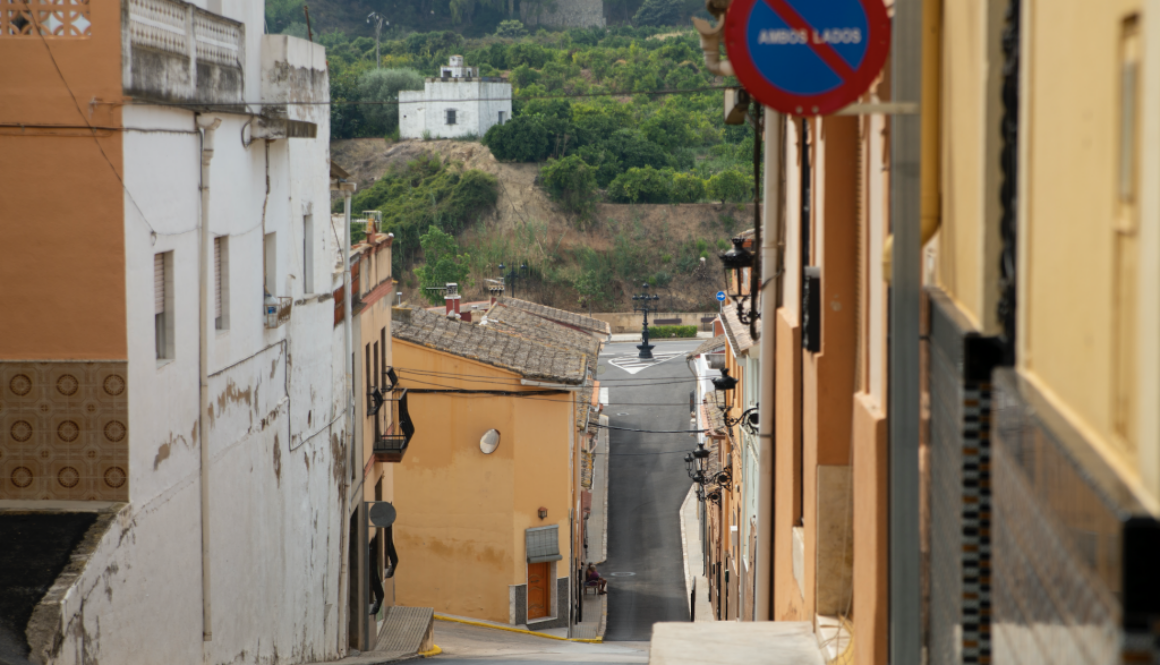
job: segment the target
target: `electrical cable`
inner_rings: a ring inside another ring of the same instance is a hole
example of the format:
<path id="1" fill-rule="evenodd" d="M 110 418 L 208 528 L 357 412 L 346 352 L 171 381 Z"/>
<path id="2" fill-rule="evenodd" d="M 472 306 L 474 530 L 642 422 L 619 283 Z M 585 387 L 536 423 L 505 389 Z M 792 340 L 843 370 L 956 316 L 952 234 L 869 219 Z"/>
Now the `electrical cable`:
<path id="1" fill-rule="evenodd" d="M 126 103 L 133 105 L 147 105 L 199 109 L 210 109 L 218 107 L 234 110 L 239 104 L 248 106 L 354 106 L 358 105 L 377 106 L 397 106 L 402 103 L 476 102 L 517 101 L 542 100 L 596 97 L 631 97 L 637 95 L 678 95 L 704 93 L 727 89 L 730 86 L 702 86 L 697 88 L 677 89 L 662 89 L 646 91 L 615 91 L 525 96 L 501 98 L 427 99 L 411 102 L 401 102 L 397 100 L 371 101 L 293 101 L 271 102 L 209 103 L 193 103 L 163 102 L 148 100 L 131 100 Z"/>
<path id="2" fill-rule="evenodd" d="M 627 428 L 608 425 L 604 425 L 596 424 L 595 427 L 604 429 L 642 433 L 665 434 L 693 434 L 710 432 L 710 429 L 682 430 L 671 430 L 667 431 Z"/>

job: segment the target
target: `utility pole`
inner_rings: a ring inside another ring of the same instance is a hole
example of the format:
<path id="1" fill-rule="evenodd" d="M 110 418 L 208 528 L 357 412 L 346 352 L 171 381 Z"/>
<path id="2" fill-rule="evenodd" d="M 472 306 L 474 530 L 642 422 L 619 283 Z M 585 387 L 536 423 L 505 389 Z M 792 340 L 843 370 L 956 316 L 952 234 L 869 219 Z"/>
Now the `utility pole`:
<path id="1" fill-rule="evenodd" d="M 374 25 L 375 29 L 376 57 L 376 69 L 381 68 L 380 41 L 381 30 L 384 25 L 389 26 L 389 21 L 376 12 L 371 12 L 367 18 L 367 22 Z"/>

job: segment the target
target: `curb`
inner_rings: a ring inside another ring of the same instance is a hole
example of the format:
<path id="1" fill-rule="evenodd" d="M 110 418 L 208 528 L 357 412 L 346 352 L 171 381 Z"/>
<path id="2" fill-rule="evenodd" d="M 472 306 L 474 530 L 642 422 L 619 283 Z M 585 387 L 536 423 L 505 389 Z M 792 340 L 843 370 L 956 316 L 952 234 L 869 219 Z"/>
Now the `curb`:
<path id="1" fill-rule="evenodd" d="M 568 638 L 540 632 L 504 626 L 491 623 L 458 618 L 439 614 L 433 616 L 437 620 L 453 622 L 504 631 L 530 635 L 554 640 L 587 643 L 603 643 L 603 638 L 587 639 L 589 638 Z"/>
<path id="2" fill-rule="evenodd" d="M 418 656 L 425 658 L 432 657 L 443 653 L 443 650 L 437 645 L 432 645 L 431 649 L 426 651 L 422 651 L 418 652 Z"/>
<path id="3" fill-rule="evenodd" d="M 607 429 L 603 429 L 599 436 L 603 436 L 604 450 L 603 460 L 602 464 L 604 479 L 604 515 L 602 549 L 601 554 L 601 559 L 598 563 L 602 564 L 607 560 L 608 540 L 609 508 L 609 493 L 610 485 L 609 470 L 610 448 L 610 436 Z M 601 415 L 599 418 L 599 424 L 606 427 L 609 423 L 609 419 L 607 415 Z"/>

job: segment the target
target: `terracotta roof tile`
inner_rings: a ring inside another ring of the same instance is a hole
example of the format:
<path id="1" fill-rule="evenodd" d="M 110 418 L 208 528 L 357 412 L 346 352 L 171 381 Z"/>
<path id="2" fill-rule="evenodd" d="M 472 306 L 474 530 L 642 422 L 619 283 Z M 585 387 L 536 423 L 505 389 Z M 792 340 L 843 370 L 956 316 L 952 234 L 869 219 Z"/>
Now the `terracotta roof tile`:
<path id="1" fill-rule="evenodd" d="M 508 297 L 502 297 L 497 300 L 497 304 L 502 304 L 521 309 L 537 316 L 568 326 L 599 334 L 610 335 L 610 326 L 607 322 L 583 315 L 522 300 Z"/>

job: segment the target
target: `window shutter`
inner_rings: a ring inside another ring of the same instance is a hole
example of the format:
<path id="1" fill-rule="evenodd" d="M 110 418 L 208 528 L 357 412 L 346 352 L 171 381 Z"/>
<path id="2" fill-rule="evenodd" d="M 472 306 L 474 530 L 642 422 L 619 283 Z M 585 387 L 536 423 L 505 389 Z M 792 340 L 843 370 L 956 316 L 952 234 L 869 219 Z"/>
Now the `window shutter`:
<path id="1" fill-rule="evenodd" d="M 164 281 L 165 277 L 164 262 L 164 255 L 159 253 L 154 255 L 154 275 L 155 307 L 155 315 L 164 313 L 165 291 L 165 286 Z"/>
<path id="2" fill-rule="evenodd" d="M 222 315 L 222 285 L 221 281 L 222 275 L 222 245 L 221 238 L 219 237 L 214 239 L 214 313 L 215 319 L 220 319 Z"/>

